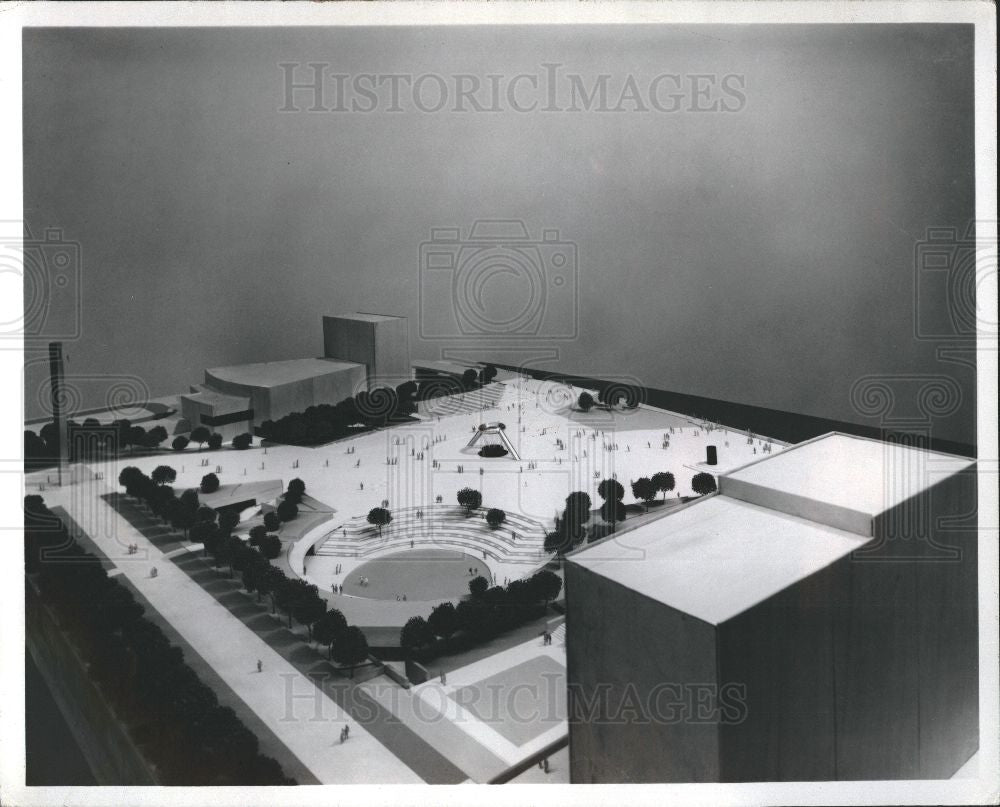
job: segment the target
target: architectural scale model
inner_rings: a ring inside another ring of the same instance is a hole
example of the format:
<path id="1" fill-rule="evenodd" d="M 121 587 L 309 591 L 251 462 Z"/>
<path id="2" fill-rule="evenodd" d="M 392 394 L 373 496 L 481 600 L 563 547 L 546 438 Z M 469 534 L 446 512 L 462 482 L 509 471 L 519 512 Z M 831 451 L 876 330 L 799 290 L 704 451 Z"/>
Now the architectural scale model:
<path id="1" fill-rule="evenodd" d="M 386 24 L 398 10 L 322 9 L 363 23 L 287 27 L 164 25 L 25 26 L 15 60 L 24 76 L 16 106 L 23 121 L 23 221 L 8 240 L 0 217 L 0 275 L 10 254 L 24 264 L 24 357 L 10 468 L 15 532 L 23 514 L 24 574 L 16 557 L 3 639 L 25 684 L 25 725 L 0 738 L 26 782 L 0 790 L 3 804 L 76 804 L 86 786 L 200 788 L 201 802 L 297 803 L 307 786 L 376 785 L 370 792 L 331 788 L 332 802 L 409 801 L 387 785 L 467 785 L 445 797 L 477 802 L 482 784 L 581 786 L 553 800 L 630 800 L 634 794 L 586 785 L 657 784 L 657 803 L 859 802 L 873 789 L 950 804 L 987 790 L 997 767 L 994 691 L 995 425 L 981 372 L 999 353 L 983 336 L 996 223 L 977 220 L 976 148 L 982 149 L 975 65 L 988 62 L 996 26 L 945 23 L 892 5 L 891 24 L 808 23 L 747 25 L 712 7 L 710 24 L 653 23 L 659 4 L 587 4 L 587 25 Z M 84 799 L 154 804 L 161 793 L 118 792 Z M 513 788 L 502 801 L 544 804 L 548 796 Z M 3 693 L 0 730 L 22 702 Z"/>

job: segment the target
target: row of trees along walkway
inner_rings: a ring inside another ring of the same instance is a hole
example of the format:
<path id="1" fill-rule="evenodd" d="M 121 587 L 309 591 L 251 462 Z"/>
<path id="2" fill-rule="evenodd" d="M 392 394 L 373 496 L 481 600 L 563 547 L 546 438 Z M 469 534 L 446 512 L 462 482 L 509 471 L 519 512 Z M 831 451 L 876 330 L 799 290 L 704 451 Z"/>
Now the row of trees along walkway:
<path id="1" fill-rule="evenodd" d="M 330 652 L 330 646 L 320 650 L 313 643 L 338 631 L 339 621 L 335 616 L 321 620 L 317 612 L 308 613 L 308 607 L 296 610 L 293 589 L 312 588 L 302 580 L 293 580 L 283 598 L 288 611 L 280 618 L 275 612 L 281 605 L 277 589 L 258 588 L 254 593 L 245 589 L 236 574 L 239 561 L 231 553 L 229 567 L 221 570 L 195 552 L 180 552 L 171 557 L 172 561 L 278 653 L 307 677 L 427 783 L 450 784 L 465 781 L 466 775 L 356 686 L 380 674 L 384 667 L 379 663 L 365 663 L 354 678 L 350 677 L 355 663 L 342 670 L 325 658 Z M 151 542 L 163 551 L 185 546 L 182 535 L 157 518 L 139 501 L 131 501 L 122 494 L 108 495 L 110 504 Z M 343 644 L 344 658 L 358 658 L 364 637 L 360 630 L 355 629 Z M 297 613 L 309 627 L 306 637 L 296 634 L 290 626 Z M 362 646 L 367 656 L 367 643 Z M 315 636 L 319 624 L 320 637 Z"/>

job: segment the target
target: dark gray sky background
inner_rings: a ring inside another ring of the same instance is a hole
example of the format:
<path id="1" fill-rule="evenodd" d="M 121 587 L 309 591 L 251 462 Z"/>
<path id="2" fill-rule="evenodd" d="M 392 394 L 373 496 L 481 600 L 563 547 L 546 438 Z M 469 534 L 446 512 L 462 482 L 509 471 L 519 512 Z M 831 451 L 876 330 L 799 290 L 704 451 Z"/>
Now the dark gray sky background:
<path id="1" fill-rule="evenodd" d="M 137 374 L 156 396 L 187 390 L 208 366 L 322 354 L 321 315 L 358 309 L 409 316 L 413 356 L 433 357 L 443 345 L 420 339 L 420 246 L 433 227 L 466 227 L 479 218 L 523 219 L 534 235 L 551 227 L 578 247 L 579 336 L 540 344 L 560 350 L 558 370 L 598 376 L 631 375 L 652 387 L 857 422 L 848 393 L 856 378 L 870 374 L 946 374 L 958 381 L 967 397 L 960 413 L 936 426 L 941 438 L 974 442 L 974 371 L 935 360 L 937 343 L 914 338 L 914 247 L 929 226 L 964 227 L 974 216 L 972 29 L 964 26 L 797 26 L 499 27 L 298 29 L 41 29 L 24 31 L 25 217 L 35 234 L 54 226 L 81 244 L 83 312 L 80 340 L 67 344 L 71 374 Z M 611 105 L 629 74 L 642 86 L 661 73 L 745 76 L 745 106 L 737 112 L 445 112 L 297 113 L 281 112 L 284 79 L 279 62 L 326 62 L 338 73 L 475 74 L 542 75 L 547 62 L 592 82 L 610 73 Z M 37 368 L 27 372 L 26 415 L 36 414 Z M 104 404 L 93 384 L 84 405 Z"/>

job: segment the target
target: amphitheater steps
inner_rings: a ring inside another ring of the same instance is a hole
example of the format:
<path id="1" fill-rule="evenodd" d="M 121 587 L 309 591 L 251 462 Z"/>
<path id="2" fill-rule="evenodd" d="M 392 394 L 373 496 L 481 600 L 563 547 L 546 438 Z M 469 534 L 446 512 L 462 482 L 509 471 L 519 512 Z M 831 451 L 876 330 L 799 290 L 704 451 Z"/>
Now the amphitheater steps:
<path id="1" fill-rule="evenodd" d="M 416 518 L 417 508 L 407 508 L 394 514 L 392 523 L 383 528 L 381 534 L 362 517 L 356 517 L 331 530 L 326 539 L 316 546 L 315 554 L 331 556 L 367 557 L 413 546 L 445 546 L 459 548 L 471 554 L 485 553 L 497 561 L 516 563 L 536 563 L 545 556 L 543 550 L 545 531 L 542 525 L 517 514 L 510 515 L 502 527 L 492 531 L 482 521 L 484 509 L 471 516 L 451 505 L 434 505 L 420 508 L 424 517 Z M 511 529 L 519 536 L 516 540 L 510 537 Z"/>

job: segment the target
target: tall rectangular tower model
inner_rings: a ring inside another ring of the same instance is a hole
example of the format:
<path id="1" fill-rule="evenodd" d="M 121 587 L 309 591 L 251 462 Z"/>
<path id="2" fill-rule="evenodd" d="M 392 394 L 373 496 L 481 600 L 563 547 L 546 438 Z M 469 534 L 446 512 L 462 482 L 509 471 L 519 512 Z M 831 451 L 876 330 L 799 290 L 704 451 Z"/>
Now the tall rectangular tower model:
<path id="1" fill-rule="evenodd" d="M 395 386 L 410 379 L 411 373 L 408 344 L 408 321 L 406 317 L 356 312 L 340 315 L 323 317 L 324 357 L 359 363 L 366 365 L 369 389 L 379 386 Z"/>
<path id="2" fill-rule="evenodd" d="M 949 779 L 977 750 L 979 737 L 976 489 L 975 460 L 898 444 L 829 433 L 720 476 L 718 493 L 681 507 L 662 518 L 585 546 L 567 556 L 565 568 L 570 774 L 573 783 Z"/>

